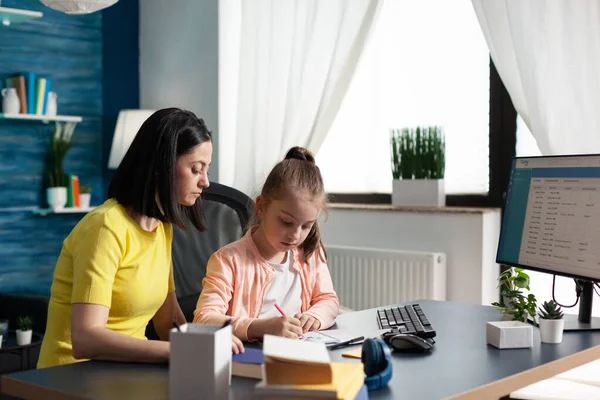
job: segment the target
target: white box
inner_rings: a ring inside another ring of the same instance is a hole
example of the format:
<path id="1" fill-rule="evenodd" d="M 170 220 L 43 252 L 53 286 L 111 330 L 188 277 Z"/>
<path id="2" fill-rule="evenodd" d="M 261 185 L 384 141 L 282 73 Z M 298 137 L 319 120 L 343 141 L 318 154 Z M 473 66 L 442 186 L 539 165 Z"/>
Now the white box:
<path id="1" fill-rule="evenodd" d="M 231 325 L 225 326 L 209 325 L 191 323 L 180 326 L 180 331 L 173 328 L 170 332 L 169 390 L 169 398 L 178 400 L 195 399 L 229 399 L 229 392 L 231 377 L 232 339 L 232 330 Z"/>
<path id="2" fill-rule="evenodd" d="M 529 348 L 533 347 L 533 327 L 529 324 L 517 321 L 494 321 L 486 323 L 486 335 L 487 343 L 500 349 L 513 348 Z"/>

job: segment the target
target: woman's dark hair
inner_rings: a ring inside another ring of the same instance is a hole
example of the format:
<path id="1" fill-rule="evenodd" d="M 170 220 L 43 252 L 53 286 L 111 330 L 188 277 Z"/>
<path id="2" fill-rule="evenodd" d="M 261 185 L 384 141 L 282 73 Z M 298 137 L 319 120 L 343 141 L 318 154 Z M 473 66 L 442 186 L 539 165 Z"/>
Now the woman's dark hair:
<path id="1" fill-rule="evenodd" d="M 311 198 L 318 202 L 322 209 L 326 209 L 327 203 L 327 198 L 322 177 L 319 168 L 315 165 L 315 160 L 311 152 L 304 148 L 296 146 L 290 149 L 283 160 L 276 164 L 269 174 L 261 191 L 261 196 L 268 202 L 273 199 L 282 199 L 285 195 L 291 191 L 298 192 L 305 191 L 310 194 Z M 315 251 L 320 249 L 319 256 L 326 262 L 327 256 L 321 238 L 318 222 L 316 220 L 305 240 L 299 247 L 303 250 L 305 260 L 308 261 Z M 254 221 L 260 221 L 257 214 L 255 210 Z"/>
<path id="2" fill-rule="evenodd" d="M 166 108 L 155 112 L 144 122 L 134 139 L 114 175 L 108 189 L 108 198 L 114 198 L 122 205 L 133 212 L 174 224 L 185 229 L 185 221 L 189 220 L 198 230 L 205 231 L 202 203 L 197 201 L 194 206 L 184 206 L 178 202 L 176 187 L 176 162 L 178 157 L 191 151 L 195 146 L 212 141 L 212 136 L 205 123 L 192 112 L 176 108 Z M 159 209 L 156 200 L 157 195 L 164 214 Z"/>

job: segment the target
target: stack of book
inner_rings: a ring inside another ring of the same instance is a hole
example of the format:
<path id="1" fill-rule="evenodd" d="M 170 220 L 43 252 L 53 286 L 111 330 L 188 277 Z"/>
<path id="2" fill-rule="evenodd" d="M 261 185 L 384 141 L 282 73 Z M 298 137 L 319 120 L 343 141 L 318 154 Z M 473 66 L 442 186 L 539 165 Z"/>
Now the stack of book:
<path id="1" fill-rule="evenodd" d="M 324 344 L 290 339 L 265 334 L 263 349 L 264 362 L 263 367 L 263 378 L 256 386 L 255 392 L 259 395 L 270 398 L 304 398 L 323 399 L 327 398 L 336 399 L 368 399 L 368 394 L 364 382 L 363 364 L 357 362 L 347 363 L 331 362 L 328 351 Z"/>
<path id="2" fill-rule="evenodd" d="M 13 76 L 5 79 L 5 86 L 8 88 L 15 88 L 20 101 L 20 108 L 19 113 L 23 114 L 46 115 L 46 111 L 48 102 L 48 95 L 52 86 L 52 81 L 46 77 L 37 76 L 35 72 L 27 72 Z"/>

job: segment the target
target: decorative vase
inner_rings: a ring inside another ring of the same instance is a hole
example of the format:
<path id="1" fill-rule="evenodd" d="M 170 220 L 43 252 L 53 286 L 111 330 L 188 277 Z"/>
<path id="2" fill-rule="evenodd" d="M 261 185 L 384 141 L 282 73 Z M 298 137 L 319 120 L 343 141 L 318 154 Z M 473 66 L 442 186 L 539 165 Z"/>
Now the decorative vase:
<path id="1" fill-rule="evenodd" d="M 439 207 L 445 206 L 445 187 L 443 179 L 404 179 L 402 180 L 393 180 L 392 203 L 393 206 L 406 206 Z"/>
<path id="2" fill-rule="evenodd" d="M 51 187 L 46 189 L 46 199 L 48 204 L 54 211 L 63 209 L 66 204 L 67 200 L 67 191 L 66 187 Z"/>
<path id="3" fill-rule="evenodd" d="M 79 198 L 80 196 L 80 208 L 89 208 L 90 206 L 91 197 L 91 193 L 80 193 Z"/>
<path id="4" fill-rule="evenodd" d="M 27 345 L 31 343 L 32 334 L 32 330 L 23 331 L 19 329 L 16 332 L 16 334 L 17 344 L 20 346 Z"/>
<path id="5" fill-rule="evenodd" d="M 1 90 L 2 98 L 3 96 L 2 103 L 2 112 L 6 114 L 18 114 L 20 110 L 20 103 L 19 98 L 17 92 L 15 88 L 5 88 Z"/>
<path id="6" fill-rule="evenodd" d="M 56 116 L 57 114 L 57 94 L 54 92 L 48 92 L 46 111 L 45 115 L 50 116 Z"/>
<path id="7" fill-rule="evenodd" d="M 547 319 L 539 318 L 539 325 L 541 337 L 541 341 L 544 343 L 550 343 L 554 344 L 561 343 L 563 337 L 564 319 Z"/>

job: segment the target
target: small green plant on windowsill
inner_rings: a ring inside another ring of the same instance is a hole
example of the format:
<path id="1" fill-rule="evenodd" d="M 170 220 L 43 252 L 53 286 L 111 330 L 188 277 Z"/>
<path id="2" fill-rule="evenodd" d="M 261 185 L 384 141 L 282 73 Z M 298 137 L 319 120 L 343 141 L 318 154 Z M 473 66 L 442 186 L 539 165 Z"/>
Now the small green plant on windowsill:
<path id="1" fill-rule="evenodd" d="M 93 191 L 92 190 L 91 186 L 86 185 L 82 185 L 80 188 L 80 193 L 83 194 L 89 194 Z"/>
<path id="2" fill-rule="evenodd" d="M 537 309 L 537 301 L 535 295 L 531 293 L 525 294 L 523 290 L 530 291 L 530 277 L 520 268 L 511 268 L 501 273 L 498 279 L 498 286 L 501 290 L 502 301 L 492 303 L 499 311 L 513 320 L 526 322 L 529 317 L 535 322 Z"/>

